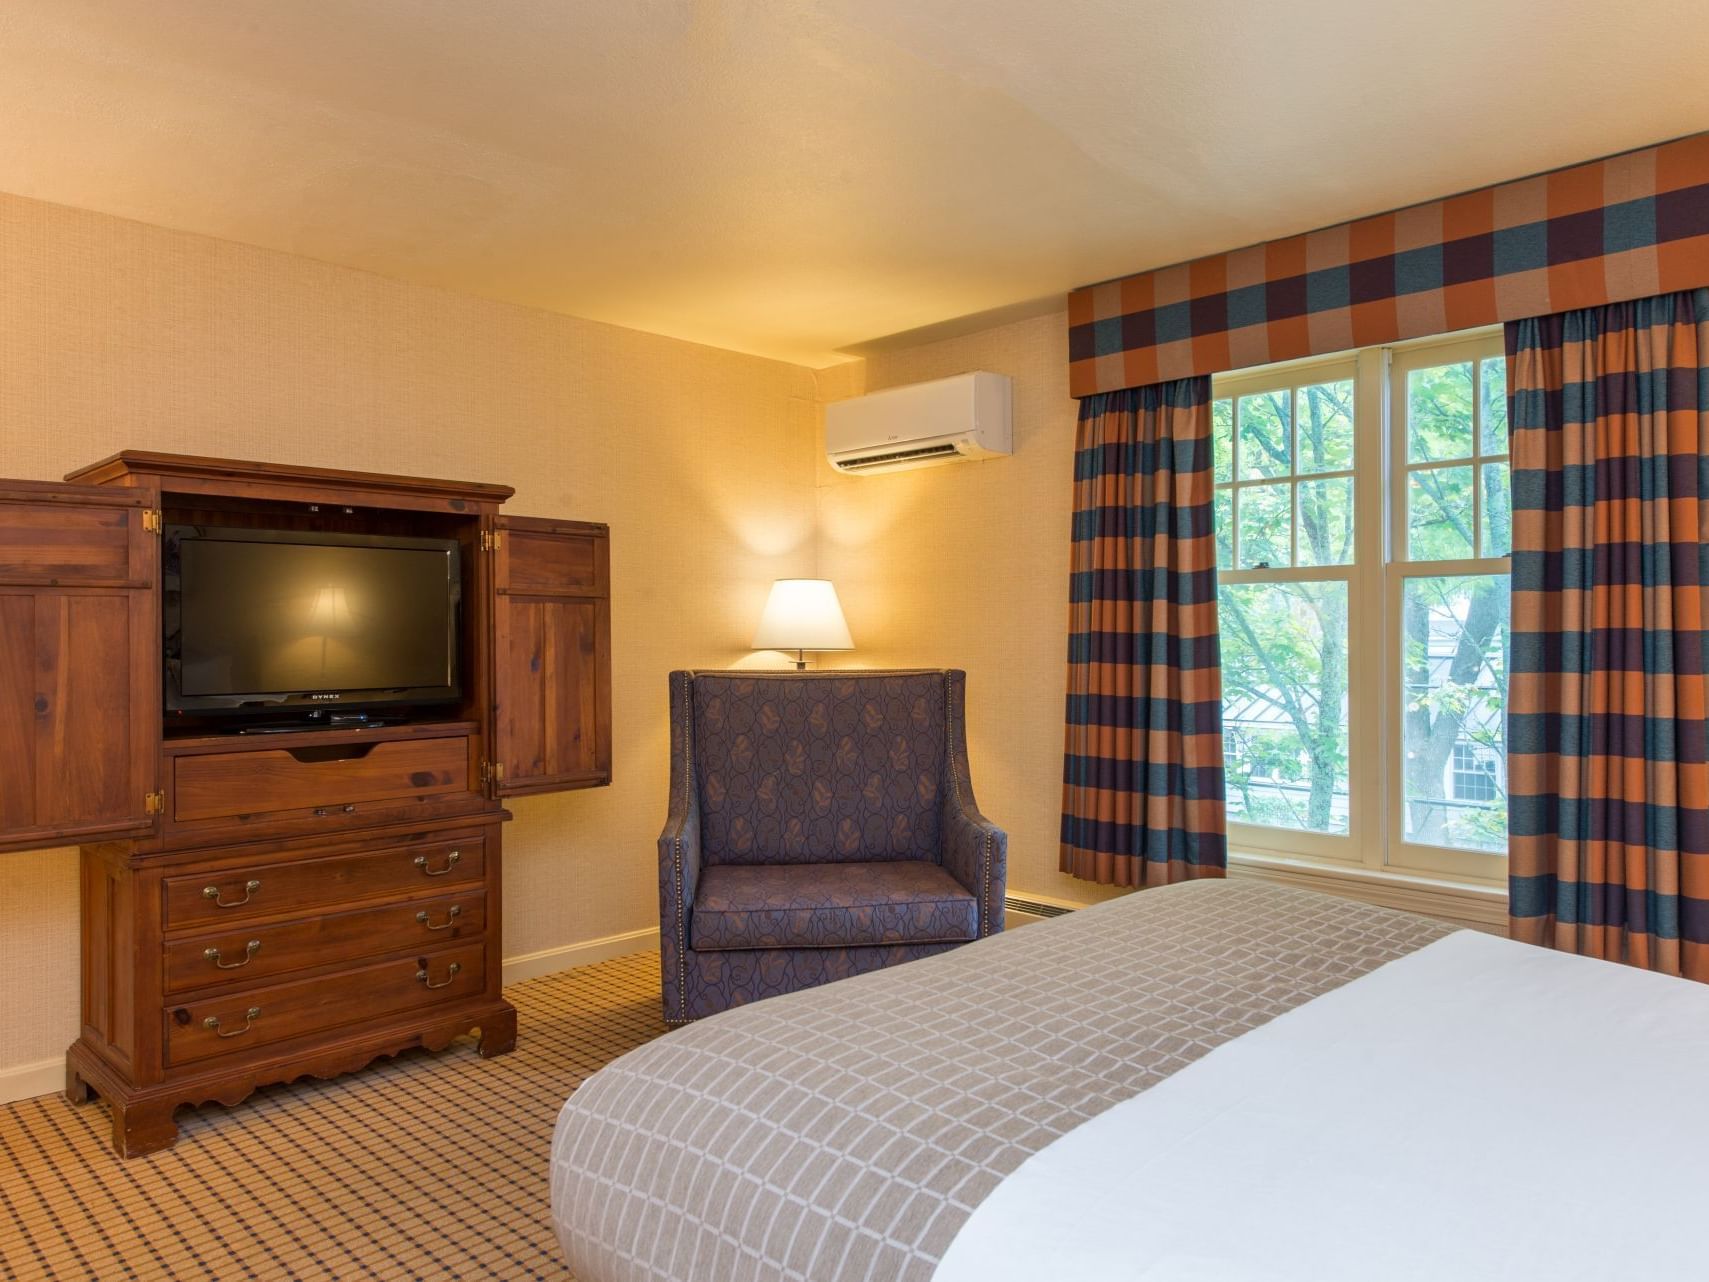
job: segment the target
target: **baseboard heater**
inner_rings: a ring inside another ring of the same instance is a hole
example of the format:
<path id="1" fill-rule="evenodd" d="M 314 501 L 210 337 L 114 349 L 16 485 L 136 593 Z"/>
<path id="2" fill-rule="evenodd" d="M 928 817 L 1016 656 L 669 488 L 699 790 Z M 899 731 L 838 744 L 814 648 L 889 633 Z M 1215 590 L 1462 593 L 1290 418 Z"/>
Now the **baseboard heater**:
<path id="1" fill-rule="evenodd" d="M 1016 912 L 1042 918 L 1052 918 L 1064 915 L 1075 910 L 1065 905 L 1049 903 L 1012 895 L 1005 895 L 1005 912 Z"/>

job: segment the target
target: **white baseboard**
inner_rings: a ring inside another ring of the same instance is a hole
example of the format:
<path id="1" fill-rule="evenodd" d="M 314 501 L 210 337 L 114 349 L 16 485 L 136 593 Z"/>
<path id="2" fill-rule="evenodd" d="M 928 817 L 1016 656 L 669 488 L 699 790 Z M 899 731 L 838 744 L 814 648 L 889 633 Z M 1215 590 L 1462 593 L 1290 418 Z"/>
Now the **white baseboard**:
<path id="1" fill-rule="evenodd" d="M 56 1093 L 63 1089 L 65 1078 L 65 1057 L 59 1056 L 47 1060 L 0 1069 L 0 1104 Z"/>
<path id="2" fill-rule="evenodd" d="M 635 953 L 659 949 L 659 930 L 655 927 L 616 934 L 596 939 L 505 959 L 503 966 L 503 982 L 507 985 L 577 967 L 596 963 Z"/>

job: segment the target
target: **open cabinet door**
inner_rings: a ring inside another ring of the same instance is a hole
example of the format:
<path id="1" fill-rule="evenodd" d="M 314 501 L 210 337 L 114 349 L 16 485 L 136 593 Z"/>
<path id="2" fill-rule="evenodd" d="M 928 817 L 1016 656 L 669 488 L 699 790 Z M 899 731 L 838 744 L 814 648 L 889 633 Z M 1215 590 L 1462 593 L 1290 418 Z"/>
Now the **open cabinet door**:
<path id="1" fill-rule="evenodd" d="M 493 791 L 500 797 L 605 785 L 611 781 L 609 529 L 600 524 L 500 516 L 493 528 L 492 675 L 494 702 Z"/>
<path id="2" fill-rule="evenodd" d="M 132 489 L 0 481 L 0 850 L 25 849 L 149 833 L 155 825 L 160 708 L 159 639 L 154 590 L 160 546 L 148 494 Z"/>

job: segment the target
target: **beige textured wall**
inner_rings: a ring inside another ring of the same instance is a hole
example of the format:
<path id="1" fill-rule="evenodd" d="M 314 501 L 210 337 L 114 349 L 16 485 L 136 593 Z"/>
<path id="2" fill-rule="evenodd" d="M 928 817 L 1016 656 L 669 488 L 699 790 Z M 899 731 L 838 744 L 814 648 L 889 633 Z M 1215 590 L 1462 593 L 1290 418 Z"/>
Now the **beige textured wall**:
<path id="1" fill-rule="evenodd" d="M 1012 457 L 874 476 L 842 476 L 819 458 L 818 572 L 836 582 L 858 649 L 838 661 L 849 666 L 941 666 L 967 669 L 970 765 L 981 808 L 1010 834 L 1010 891 L 1091 903 L 1111 893 L 1057 872 L 1066 664 L 1067 585 L 1076 404 L 1067 393 L 1066 316 L 1058 312 L 967 335 L 871 355 L 864 363 L 820 372 L 821 402 L 978 369 L 1007 374 L 1014 379 L 1015 452 Z"/>
<path id="2" fill-rule="evenodd" d="M 517 801 L 507 835 L 505 952 L 510 957 L 656 925 L 654 838 L 663 816 L 667 770 L 666 672 L 675 665 L 724 666 L 755 661 L 745 648 L 772 577 L 813 570 L 815 381 L 809 370 L 584 321 L 426 289 L 298 258 L 11 197 L 0 197 L 0 476 L 46 480 L 125 447 L 504 482 L 518 489 L 509 512 L 607 521 L 612 525 L 615 777 L 612 788 Z M 60 1055 L 75 1035 L 78 950 L 74 851 L 0 854 L 1 1071 Z"/>

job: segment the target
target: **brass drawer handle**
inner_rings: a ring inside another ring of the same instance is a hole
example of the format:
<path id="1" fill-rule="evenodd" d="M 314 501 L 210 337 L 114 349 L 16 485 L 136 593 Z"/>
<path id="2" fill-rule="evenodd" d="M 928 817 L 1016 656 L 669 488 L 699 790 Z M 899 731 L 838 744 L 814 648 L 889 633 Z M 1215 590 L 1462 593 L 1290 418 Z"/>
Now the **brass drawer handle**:
<path id="1" fill-rule="evenodd" d="M 217 907 L 226 908 L 241 906 L 248 903 L 253 895 L 261 886 L 261 881 L 252 878 L 245 883 L 243 900 L 226 901 L 221 898 L 222 893 L 219 887 L 212 885 L 205 887 L 202 893 L 205 898 L 213 902 Z"/>
<path id="2" fill-rule="evenodd" d="M 415 977 L 429 989 L 440 989 L 451 985 L 462 969 L 460 963 L 453 962 L 449 966 L 446 979 L 438 984 L 431 981 L 427 967 L 423 965 L 417 972 Z"/>
<path id="3" fill-rule="evenodd" d="M 428 867 L 428 856 L 419 854 L 413 861 L 415 866 L 423 870 L 424 874 L 428 876 L 446 876 L 460 860 L 460 851 L 454 850 L 448 853 L 446 866 L 436 871 Z"/>
<path id="4" fill-rule="evenodd" d="M 461 906 L 451 906 L 448 911 L 447 920 L 441 924 L 432 924 L 428 911 L 424 910 L 418 912 L 415 919 L 430 930 L 438 931 L 450 929 L 463 912 Z"/>
<path id="5" fill-rule="evenodd" d="M 261 1014 L 261 1009 L 257 1007 L 252 1007 L 247 1010 L 245 1024 L 240 1028 L 229 1031 L 221 1031 L 221 1020 L 216 1016 L 209 1016 L 204 1019 L 203 1026 L 223 1039 L 241 1036 L 249 1031 Z"/>
<path id="6" fill-rule="evenodd" d="M 222 961 L 222 950 L 216 947 L 210 947 L 204 950 L 204 957 L 221 970 L 234 970 L 247 965 L 261 946 L 261 940 L 252 939 L 246 942 L 244 956 L 241 960 L 233 962 Z"/>

